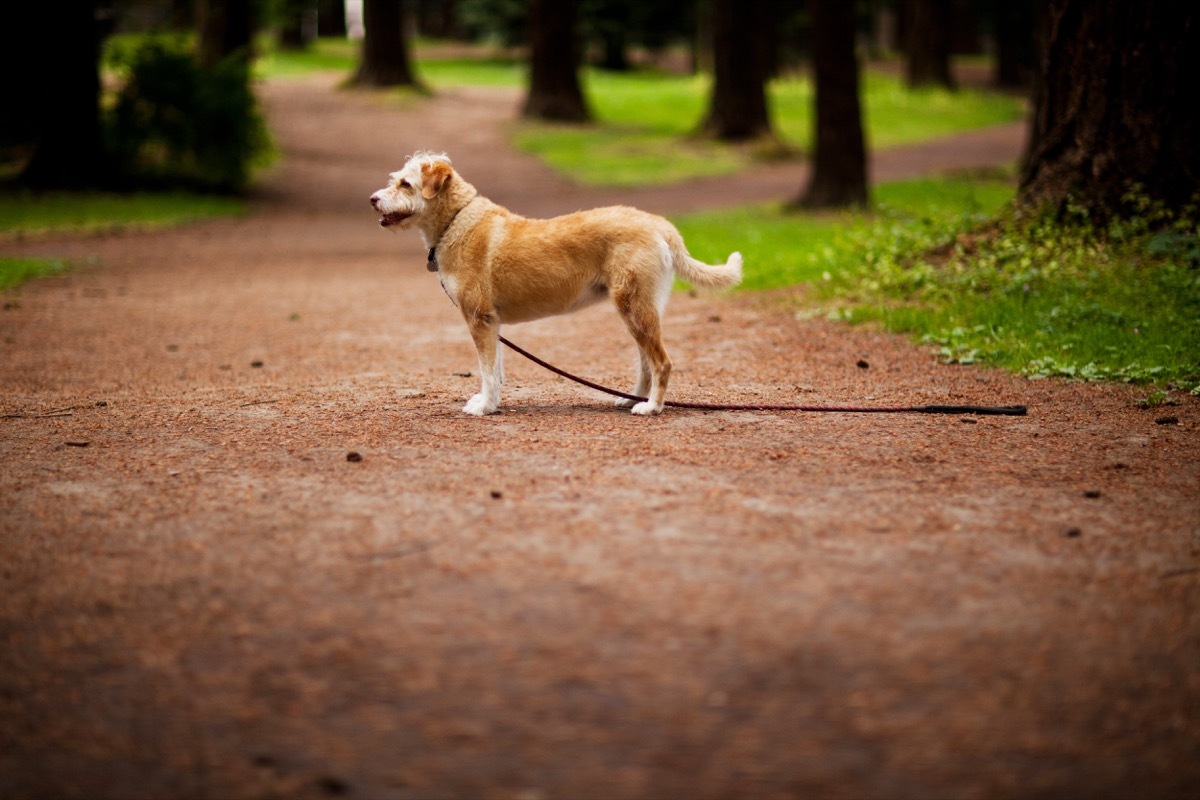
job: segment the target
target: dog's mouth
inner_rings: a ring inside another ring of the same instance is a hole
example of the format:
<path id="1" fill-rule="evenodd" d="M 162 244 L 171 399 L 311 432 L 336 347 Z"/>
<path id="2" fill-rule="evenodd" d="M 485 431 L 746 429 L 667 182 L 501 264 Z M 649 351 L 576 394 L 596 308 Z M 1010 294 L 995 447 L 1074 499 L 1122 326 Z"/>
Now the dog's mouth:
<path id="1" fill-rule="evenodd" d="M 411 213 L 397 212 L 388 212 L 380 216 L 379 221 L 379 225 L 384 228 L 400 224 L 411 216 Z"/>

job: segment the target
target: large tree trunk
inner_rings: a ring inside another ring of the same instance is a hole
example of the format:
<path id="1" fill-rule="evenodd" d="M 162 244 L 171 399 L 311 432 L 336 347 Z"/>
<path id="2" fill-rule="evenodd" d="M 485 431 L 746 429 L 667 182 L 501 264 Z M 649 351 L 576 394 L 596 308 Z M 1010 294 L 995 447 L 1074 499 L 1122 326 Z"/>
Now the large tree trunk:
<path id="1" fill-rule="evenodd" d="M 522 113 L 526 117 L 555 121 L 583 122 L 591 118 L 584 98 L 578 77 L 579 55 L 576 3 L 559 0 L 532 0 L 529 11 L 531 45 L 530 62 L 530 85 Z"/>
<path id="2" fill-rule="evenodd" d="M 232 54 L 241 53 L 248 63 L 253 56 L 252 45 L 256 22 L 252 0 L 197 0 L 197 25 L 199 37 L 198 49 L 200 64 L 205 67 L 211 67 Z"/>
<path id="3" fill-rule="evenodd" d="M 956 87 L 950 66 L 951 6 L 950 0 L 909 0 L 906 21 L 907 79 L 910 87 L 931 86 Z"/>
<path id="4" fill-rule="evenodd" d="M 14 114 L 14 121 L 26 121 L 23 132 L 36 147 L 21 177 L 24 183 L 39 188 L 82 188 L 95 185 L 106 177 L 100 126 L 99 33 L 94 0 L 77 0 L 62 4 L 20 4 L 27 7 L 5 20 L 14 26 L 4 38 L 15 37 L 5 48 L 6 76 L 4 82 L 23 85 L 3 114 Z M 30 69 L 51 54 L 54 64 Z M 22 13 L 27 15 L 29 28 L 22 24 Z"/>
<path id="5" fill-rule="evenodd" d="M 1160 0 L 1146 0 L 1135 5 L 1121 0 L 1049 0 L 1028 153 L 1022 171 L 1018 201 L 1026 205 L 1064 208 L 1068 200 L 1101 218 L 1121 212 L 1122 198 L 1136 184 L 1146 196 L 1176 210 L 1187 203 L 1200 186 L 1200 97 L 1195 76 L 1200 74 L 1200 15 L 1195 4 Z"/>
<path id="6" fill-rule="evenodd" d="M 1024 89 L 1030 85 L 1034 67 L 1035 19 L 1034 0 L 1009 0 L 996 3 L 993 12 L 996 53 L 994 84 L 998 87 L 1008 89 Z"/>
<path id="7" fill-rule="evenodd" d="M 364 36 L 360 64 L 354 80 L 359 85 L 384 87 L 393 86 L 420 86 L 410 60 L 404 26 L 403 3 L 399 0 L 364 0 L 363 5 Z"/>
<path id="8" fill-rule="evenodd" d="M 767 3 L 763 0 L 712 0 L 711 23 L 713 34 L 713 62 L 714 80 L 710 106 L 703 125 L 704 131 L 720 139 L 730 141 L 750 139 L 771 133 L 766 94 L 769 26 Z"/>
<path id="9" fill-rule="evenodd" d="M 816 77 L 816 134 L 812 178 L 798 204 L 809 208 L 865 205 L 868 199 L 866 156 L 859 91 L 859 72 L 855 46 L 856 21 L 854 4 L 836 0 L 816 0 L 813 4 L 813 58 Z"/>
<path id="10" fill-rule="evenodd" d="M 345 9 L 345 0 L 319 0 L 318 7 L 318 36 L 325 37 L 347 37 L 347 23 Z"/>

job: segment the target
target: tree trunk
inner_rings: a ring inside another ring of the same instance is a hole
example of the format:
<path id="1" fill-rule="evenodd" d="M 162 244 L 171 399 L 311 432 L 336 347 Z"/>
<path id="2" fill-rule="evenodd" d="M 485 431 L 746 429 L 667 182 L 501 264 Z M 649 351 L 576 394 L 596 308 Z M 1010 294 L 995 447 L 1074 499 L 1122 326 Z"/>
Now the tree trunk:
<path id="1" fill-rule="evenodd" d="M 283 0 L 280 8 L 282 23 L 279 34 L 279 44 L 282 49 L 294 51 L 302 51 L 308 48 L 317 37 L 317 13 L 316 0 Z"/>
<path id="2" fill-rule="evenodd" d="M 955 85 L 950 64 L 951 0 L 909 0 L 906 19 L 907 79 L 909 87 L 940 86 L 953 89 Z"/>
<path id="3" fill-rule="evenodd" d="M 1200 186 L 1200 97 L 1195 76 L 1200 74 L 1200 15 L 1195 4 L 1150 0 L 1133 5 L 1120 0 L 1049 0 L 1044 23 L 1045 38 L 1036 89 L 1029 148 L 1022 171 L 1018 201 L 1027 206 L 1065 208 L 1068 202 L 1087 209 L 1098 219 L 1122 213 L 1123 197 L 1137 184 L 1140 193 L 1175 210 L 1185 206 Z"/>
<path id="4" fill-rule="evenodd" d="M 65 4 L 28 4 L 30 27 L 21 26 L 19 13 L 5 21 L 16 24 L 9 34 L 18 38 L 5 48 L 6 56 L 16 58 L 6 79 L 25 88 L 17 97 L 17 108 L 7 107 L 4 114 L 31 114 L 25 133 L 35 145 L 33 154 L 21 176 L 23 183 L 38 188 L 83 188 L 95 185 L 106 177 L 100 125 L 99 33 L 94 0 L 76 0 Z M 49 54 L 53 54 L 53 64 L 42 69 L 32 68 Z"/>
<path id="5" fill-rule="evenodd" d="M 564 122 L 584 122 L 591 118 L 584 98 L 578 76 L 579 54 L 578 34 L 576 28 L 576 3 L 559 0 L 531 0 L 529 12 L 531 46 L 530 61 L 530 87 L 522 112 L 525 117 Z"/>
<path id="6" fill-rule="evenodd" d="M 1035 17 L 1033 0 L 1012 0 L 1008 2 L 995 3 L 993 14 L 996 55 L 994 85 L 1006 89 L 1024 89 L 1030 85 L 1034 64 L 1034 45 Z"/>
<path id="7" fill-rule="evenodd" d="M 318 7 L 318 36 L 329 37 L 346 37 L 348 32 L 345 9 L 345 0 L 320 0 Z"/>
<path id="8" fill-rule="evenodd" d="M 806 190 L 798 202 L 807 208 L 824 208 L 866 204 L 868 199 L 866 156 L 859 91 L 859 70 L 855 47 L 856 20 L 854 4 L 836 0 L 816 0 L 812 5 L 813 21 L 813 58 L 816 77 L 816 130 L 812 177 Z"/>
<path id="9" fill-rule="evenodd" d="M 256 22 L 252 0 L 197 0 L 197 24 L 199 39 L 198 45 L 199 61 L 203 67 L 210 68 L 231 54 L 240 53 L 248 62 L 253 56 L 252 45 Z"/>
<path id="10" fill-rule="evenodd" d="M 382 87 L 397 86 L 420 87 L 409 56 L 402 0 L 364 0 L 363 5 L 364 36 L 360 64 L 354 80 L 359 85 Z"/>
<path id="11" fill-rule="evenodd" d="M 710 106 L 703 125 L 703 130 L 719 139 L 730 141 L 750 139 L 771 133 L 766 94 L 767 72 L 765 66 L 769 31 L 767 3 L 762 0 L 713 0 L 711 14 L 713 37 L 713 62 L 714 80 Z"/>

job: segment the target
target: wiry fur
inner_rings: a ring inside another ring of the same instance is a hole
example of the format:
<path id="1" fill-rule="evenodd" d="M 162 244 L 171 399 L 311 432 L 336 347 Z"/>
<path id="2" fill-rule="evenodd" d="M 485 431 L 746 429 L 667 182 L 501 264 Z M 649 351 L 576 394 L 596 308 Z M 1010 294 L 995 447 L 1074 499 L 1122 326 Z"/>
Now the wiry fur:
<path id="1" fill-rule="evenodd" d="M 677 229 L 664 218 L 629 207 L 607 207 L 544 220 L 523 218 L 481 196 L 474 187 L 459 176 L 446 155 L 421 152 L 410 158 L 370 200 L 384 227 L 417 227 L 427 248 L 435 248 L 440 280 L 466 321 L 478 353 L 482 386 L 462 410 L 480 417 L 498 410 L 502 370 L 498 341 L 500 326 L 575 311 L 610 296 L 638 347 L 640 367 L 633 394 L 648 398 L 644 402 L 618 401 L 642 416 L 661 413 L 672 366 L 661 341 L 661 321 L 675 274 L 700 287 L 729 287 L 741 281 L 742 257 L 735 251 L 724 265 L 710 266 L 691 257 Z"/>

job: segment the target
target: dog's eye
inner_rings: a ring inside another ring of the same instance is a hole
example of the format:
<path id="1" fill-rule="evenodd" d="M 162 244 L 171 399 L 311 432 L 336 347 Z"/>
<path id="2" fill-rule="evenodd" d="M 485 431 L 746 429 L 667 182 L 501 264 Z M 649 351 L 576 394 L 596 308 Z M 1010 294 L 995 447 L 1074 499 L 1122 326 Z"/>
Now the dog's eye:
<path id="1" fill-rule="evenodd" d="M 411 188 L 411 183 L 407 180 L 401 180 L 399 184 L 399 188 L 403 189 L 407 189 Z"/>

